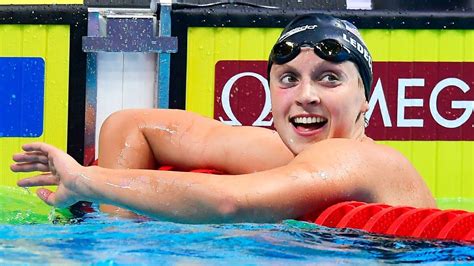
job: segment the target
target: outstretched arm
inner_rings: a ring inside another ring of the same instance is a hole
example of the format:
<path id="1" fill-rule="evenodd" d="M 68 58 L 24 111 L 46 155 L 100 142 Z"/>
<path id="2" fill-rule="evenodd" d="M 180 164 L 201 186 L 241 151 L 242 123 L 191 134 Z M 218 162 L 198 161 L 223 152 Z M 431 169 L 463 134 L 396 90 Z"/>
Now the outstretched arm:
<path id="1" fill-rule="evenodd" d="M 43 188 L 37 190 L 38 196 L 48 204 L 60 207 L 66 207 L 80 200 L 91 201 L 99 203 L 116 205 L 152 217 L 175 221 L 192 223 L 207 222 L 231 222 L 244 221 L 265 222 L 276 221 L 286 218 L 296 217 L 302 210 L 293 207 L 295 193 L 285 193 L 293 190 L 298 191 L 298 186 L 288 187 L 283 175 L 277 171 L 271 170 L 266 177 L 259 173 L 234 176 L 217 176 L 194 173 L 189 173 L 132 169 L 128 170 L 81 166 L 68 155 L 55 147 L 42 143 L 33 143 L 22 146 L 26 153 L 14 155 L 14 159 L 17 163 L 11 166 L 12 170 L 18 172 L 44 171 L 38 176 L 18 181 L 18 185 L 26 187 L 31 186 L 58 185 L 56 193 Z M 294 176 L 289 175 L 288 180 L 293 182 Z M 283 195 L 290 198 L 281 201 Z"/>
<path id="2" fill-rule="evenodd" d="M 86 168 L 74 163 L 73 159 L 58 149 L 45 144 L 24 145 L 27 154 L 14 156 L 17 163 L 11 166 L 12 170 L 20 172 L 36 171 L 52 171 L 52 173 L 18 181 L 19 186 L 59 185 L 56 193 L 43 189 L 38 190 L 38 195 L 48 204 L 63 207 L 79 200 L 93 201 L 123 207 L 151 217 L 191 223 L 228 222 L 272 222 L 290 218 L 297 218 L 313 211 L 318 212 L 336 202 L 347 200 L 357 200 L 369 202 L 382 202 L 395 205 L 410 205 L 418 207 L 434 207 L 434 202 L 426 186 L 414 170 L 406 167 L 405 162 L 369 145 L 362 147 L 349 140 L 328 140 L 314 145 L 286 166 L 260 172 L 235 176 L 217 176 L 193 173 L 164 172 L 160 171 L 107 169 L 96 167 Z"/>

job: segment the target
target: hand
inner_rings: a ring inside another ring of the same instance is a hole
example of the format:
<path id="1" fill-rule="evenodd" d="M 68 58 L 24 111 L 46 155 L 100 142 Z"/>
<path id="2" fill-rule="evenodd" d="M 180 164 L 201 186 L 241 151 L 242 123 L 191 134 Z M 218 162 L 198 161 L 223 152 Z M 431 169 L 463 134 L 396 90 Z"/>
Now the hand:
<path id="1" fill-rule="evenodd" d="M 54 185 L 58 186 L 56 192 L 43 188 L 37 189 L 37 196 L 49 205 L 60 207 L 67 207 L 83 199 L 78 192 L 79 188 L 77 180 L 86 169 L 79 164 L 70 156 L 66 153 L 50 145 L 38 142 L 23 145 L 22 148 L 24 152 L 13 155 L 13 159 L 16 163 L 12 164 L 10 168 L 14 172 L 28 172 L 39 171 L 44 173 L 17 181 L 18 186 L 22 187 Z"/>

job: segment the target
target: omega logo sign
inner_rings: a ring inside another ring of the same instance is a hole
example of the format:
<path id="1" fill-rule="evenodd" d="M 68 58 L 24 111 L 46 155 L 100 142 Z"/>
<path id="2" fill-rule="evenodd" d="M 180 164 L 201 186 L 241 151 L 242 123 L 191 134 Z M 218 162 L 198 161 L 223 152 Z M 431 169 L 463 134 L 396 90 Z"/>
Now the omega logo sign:
<path id="1" fill-rule="evenodd" d="M 428 62 L 374 62 L 374 82 L 366 118 L 370 121 L 366 133 L 375 139 L 382 140 L 474 140 L 474 78 L 474 63 Z M 268 127 L 272 125 L 270 91 L 266 78 L 266 61 L 221 61 L 216 64 L 215 101 L 215 119 L 231 125 L 248 125 Z M 247 97 L 248 94 L 256 96 L 260 97 Z M 252 102 L 254 98 L 258 98 L 256 102 Z M 251 113 L 248 108 L 254 108 Z M 242 89 L 248 92 L 242 93 Z"/>
<path id="2" fill-rule="evenodd" d="M 270 91 L 268 83 L 266 78 L 261 75 L 257 73 L 251 72 L 244 72 L 235 75 L 230 78 L 225 84 L 222 91 L 222 105 L 225 113 L 230 120 L 225 120 L 219 115 L 219 120 L 230 125 L 243 125 L 235 116 L 232 110 L 230 103 L 230 94 L 233 86 L 237 80 L 243 77 L 253 77 L 257 79 L 261 84 L 263 88 L 265 95 L 265 100 L 263 108 L 260 114 L 256 120 L 252 124 L 252 126 L 266 126 L 268 127 L 272 125 L 273 119 L 266 121 L 263 120 L 269 115 L 271 111 L 271 106 Z"/>

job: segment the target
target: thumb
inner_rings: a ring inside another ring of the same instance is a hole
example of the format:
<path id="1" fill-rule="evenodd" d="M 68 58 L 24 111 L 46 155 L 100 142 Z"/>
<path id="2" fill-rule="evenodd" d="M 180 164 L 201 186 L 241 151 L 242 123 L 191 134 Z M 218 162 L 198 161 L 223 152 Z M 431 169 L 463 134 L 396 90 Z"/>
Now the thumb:
<path id="1" fill-rule="evenodd" d="M 51 206 L 55 206 L 55 201 L 56 201 L 55 197 L 55 193 L 48 189 L 42 188 L 41 188 L 36 191 L 37 196 L 47 204 Z"/>

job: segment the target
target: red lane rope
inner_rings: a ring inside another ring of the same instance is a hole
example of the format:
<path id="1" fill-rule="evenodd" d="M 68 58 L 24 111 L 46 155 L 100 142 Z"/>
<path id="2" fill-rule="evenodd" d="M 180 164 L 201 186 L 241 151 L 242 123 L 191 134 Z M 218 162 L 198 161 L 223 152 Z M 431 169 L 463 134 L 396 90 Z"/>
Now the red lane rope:
<path id="1" fill-rule="evenodd" d="M 366 203 L 353 201 L 337 203 L 323 211 L 314 222 L 320 225 L 330 227 L 359 229 L 368 232 L 395 236 L 427 239 L 450 240 L 454 240 L 474 242 L 474 213 L 460 210 L 446 210 L 423 208 L 418 208 L 403 206 L 391 206 L 383 204 Z"/>

